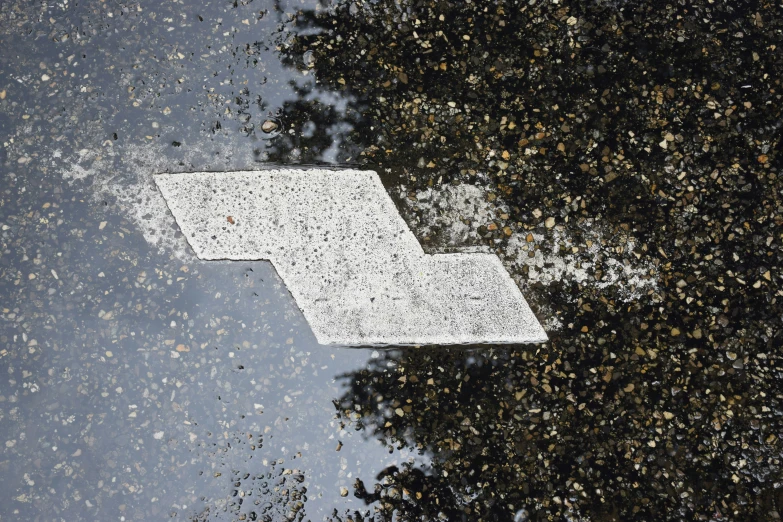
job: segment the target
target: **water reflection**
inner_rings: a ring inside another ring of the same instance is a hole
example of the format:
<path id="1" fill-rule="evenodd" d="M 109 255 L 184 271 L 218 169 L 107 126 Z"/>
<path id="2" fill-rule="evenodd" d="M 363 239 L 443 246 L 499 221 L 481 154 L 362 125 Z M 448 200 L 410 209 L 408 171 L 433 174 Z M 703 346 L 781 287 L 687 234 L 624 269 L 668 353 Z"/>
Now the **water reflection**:
<path id="1" fill-rule="evenodd" d="M 335 417 L 336 373 L 364 366 L 367 352 L 318 346 L 299 310 L 269 263 L 199 263 L 173 246 L 184 242 L 151 183 L 151 174 L 165 171 L 247 169 L 278 156 L 286 165 L 297 161 L 289 150 L 300 149 L 302 161 L 338 161 L 347 148 L 326 140 L 304 123 L 310 119 L 327 126 L 342 102 L 334 95 L 313 91 L 312 76 L 281 66 L 273 50 L 287 41 L 292 16 L 300 2 L 221 2 L 204 4 L 195 11 L 173 2 L 148 6 L 125 1 L 100 3 L 70 2 L 35 5 L 28 2 L 0 2 L 0 40 L 20 60 L 4 60 L 0 78 L 0 130 L 4 131 L 0 173 L 0 358 L 6 378 L 0 382 L 0 473 L 7 487 L 0 489 L 0 518 L 54 520 L 156 520 L 167 517 L 221 520 L 245 518 L 300 519 L 306 516 L 318 519 L 363 503 L 341 493 L 358 473 L 368 473 L 399 460 L 378 443 L 346 430 Z M 275 120 L 281 135 L 263 140 L 263 122 Z M 337 136 L 348 129 L 338 121 L 328 130 Z M 21 23 L 36 29 L 22 38 L 17 33 Z M 291 123 L 305 127 L 302 137 L 291 134 Z"/>
<path id="2" fill-rule="evenodd" d="M 720 269 L 700 259 L 712 249 L 696 250 L 695 231 L 717 244 L 719 238 L 704 224 L 714 217 L 718 199 L 751 219 L 758 214 L 749 200 L 712 192 L 713 202 L 689 208 L 667 195 L 692 190 L 674 179 L 706 177 L 729 164 L 753 166 L 757 153 L 740 149 L 746 133 L 779 126 L 775 115 L 750 111 L 753 130 L 745 130 L 733 105 L 751 94 L 746 75 L 761 80 L 739 46 L 720 41 L 700 29 L 706 15 L 718 26 L 762 16 L 735 12 L 735 7 L 674 7 L 673 18 L 650 20 L 652 8 L 619 2 L 421 2 L 402 0 L 376 0 L 368 2 L 335 2 L 297 13 L 289 45 L 280 48 L 284 65 L 316 76 L 318 88 L 340 94 L 347 104 L 329 116 L 347 120 L 341 140 L 359 150 L 343 157 L 396 177 L 415 190 L 452 182 L 491 185 L 494 196 L 510 201 L 506 222 L 479 229 L 485 242 L 503 246 L 510 235 L 533 229 L 544 212 L 570 223 L 597 216 L 615 230 L 632 231 L 649 250 L 622 253 L 624 264 L 642 256 L 684 278 L 698 266 L 706 281 L 724 277 Z M 348 388 L 338 401 L 342 419 L 389 448 L 408 448 L 421 456 L 356 480 L 353 492 L 387 520 L 517 520 L 657 518 L 661 512 L 676 518 L 723 519 L 739 512 L 770 513 L 783 498 L 770 478 L 780 472 L 775 419 L 761 413 L 764 402 L 743 373 L 745 362 L 733 366 L 719 354 L 728 346 L 767 353 L 765 336 L 752 341 L 719 329 L 706 309 L 681 304 L 697 301 L 728 311 L 727 301 L 703 287 L 670 292 L 664 307 L 650 295 L 627 301 L 610 289 L 592 292 L 588 286 L 562 280 L 548 289 L 533 288 L 536 301 L 553 303 L 565 328 L 539 351 L 482 348 L 468 351 L 440 348 L 383 352 L 367 369 L 341 375 Z M 738 314 L 758 314 L 753 332 L 778 319 L 756 309 L 752 297 Z M 727 112 L 710 114 L 690 110 L 707 100 L 723 100 Z M 278 159 L 298 153 L 299 144 L 291 140 L 275 145 Z M 675 19 L 699 37 L 686 37 L 667 30 Z M 778 199 L 770 188 L 755 187 L 771 210 Z M 758 22 L 745 24 L 742 36 L 760 33 Z M 744 107 L 767 103 L 766 92 Z M 715 64 L 728 62 L 731 55 L 730 73 Z M 705 339 L 708 328 L 722 339 Z M 764 443 L 750 425 L 765 431 Z M 600 280 L 602 272 L 597 266 L 590 276 Z M 730 406 L 753 401 L 751 409 Z"/>
<path id="3" fill-rule="evenodd" d="M 569 364 L 559 358 L 547 361 L 553 352 L 477 348 L 467 349 L 433 348 L 384 353 L 372 361 L 367 369 L 341 376 L 349 387 L 339 400 L 341 416 L 368 436 L 378 437 L 388 448 L 410 448 L 427 459 L 424 464 L 417 460 L 384 469 L 377 476 L 355 481 L 355 495 L 369 504 L 377 503 L 385 519 L 406 520 L 511 520 L 517 511 L 534 508 L 539 510 L 557 502 L 574 517 L 580 513 L 567 508 L 579 498 L 594 496 L 585 494 L 578 483 L 590 484 L 590 473 L 599 473 L 610 467 L 590 470 L 579 467 L 584 455 L 597 450 L 585 445 L 585 434 L 589 428 L 589 413 L 576 411 L 578 387 L 563 371 L 571 371 Z M 594 516 L 608 510 L 593 498 L 598 511 L 591 510 Z"/>
<path id="4" fill-rule="evenodd" d="M 313 81 L 297 82 L 292 80 L 290 85 L 296 99 L 284 101 L 278 113 L 283 123 L 280 134 L 265 148 L 256 152 L 260 160 L 281 164 L 311 164 L 348 165 L 355 163 L 361 148 L 352 142 L 352 135 L 364 120 L 361 108 L 357 108 L 357 102 L 349 97 L 341 97 L 329 92 L 316 88 Z"/>
<path id="5" fill-rule="evenodd" d="M 396 450 L 406 448 L 418 455 L 412 460 L 388 467 L 375 476 L 363 475 L 354 482 L 354 495 L 377 508 L 381 520 L 549 520 L 553 516 L 566 520 L 621 520 L 629 509 L 640 517 L 654 517 L 656 512 L 677 513 L 716 502 L 714 486 L 720 478 L 720 469 L 702 467 L 686 438 L 684 425 L 669 428 L 668 417 L 657 413 L 639 418 L 636 412 L 667 397 L 669 391 L 645 383 L 643 403 L 620 366 L 605 366 L 588 353 L 563 349 L 556 344 L 540 350 L 423 348 L 384 352 L 365 369 L 340 376 L 348 388 L 338 401 L 341 417 L 354 428 Z M 699 412 L 689 409 L 687 397 L 680 397 L 669 408 L 675 411 L 689 411 L 691 429 L 702 429 Z M 682 491 L 694 491 L 689 506 L 684 508 L 679 501 Z M 763 452 L 746 447 L 747 453 L 758 459 Z M 773 491 L 762 502 L 774 507 Z"/>
<path id="6" fill-rule="evenodd" d="M 777 243 L 763 209 L 775 178 L 752 170 L 762 156 L 776 163 L 769 132 L 779 127 L 774 88 L 774 42 L 757 32 L 776 21 L 762 9 L 754 14 L 722 2 L 634 10 L 629 2 L 426 2 L 378 0 L 367 2 L 254 1 L 144 4 L 132 1 L 40 3 L 0 1 L 0 61 L 1 202 L 0 209 L 0 359 L 5 377 L 0 384 L 0 516 L 27 519 L 261 518 L 374 519 L 533 520 L 564 517 L 610 520 L 634 518 L 762 518 L 781 507 L 779 359 L 774 351 L 780 315 L 765 287 Z M 150 174 L 165 171 L 242 169 L 273 163 L 361 164 L 402 179 L 414 190 L 452 181 L 492 185 L 492 194 L 511 202 L 504 223 L 481 231 L 483 240 L 504 244 L 504 225 L 536 224 L 536 209 L 564 219 L 599 218 L 645 239 L 644 248 L 623 252 L 661 265 L 668 302 L 620 301 L 613 292 L 564 282 L 540 299 L 557 310 L 565 328 L 541 351 L 484 348 L 381 351 L 367 364 L 367 351 L 319 347 L 268 263 L 190 264 L 171 255 L 174 221 L 153 214 Z M 751 153 L 742 146 L 750 141 L 772 147 Z M 711 286 L 732 269 L 722 291 Z"/>

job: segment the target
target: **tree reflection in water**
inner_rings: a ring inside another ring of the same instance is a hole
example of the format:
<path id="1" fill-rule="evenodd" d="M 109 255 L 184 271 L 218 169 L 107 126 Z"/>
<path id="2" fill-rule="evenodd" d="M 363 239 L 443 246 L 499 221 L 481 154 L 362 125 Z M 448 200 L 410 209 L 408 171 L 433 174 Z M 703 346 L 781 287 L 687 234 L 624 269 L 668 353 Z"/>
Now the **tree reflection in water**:
<path id="1" fill-rule="evenodd" d="M 311 78 L 305 77 L 304 81 L 291 80 L 289 84 L 296 98 L 292 100 L 286 100 L 277 112 L 279 120 L 283 122 L 283 130 L 270 141 L 264 152 L 266 156 L 264 160 L 282 164 L 308 164 L 347 165 L 355 163 L 354 159 L 361 149 L 354 141 L 355 132 L 363 126 L 365 120 L 361 115 L 362 104 L 358 99 L 350 97 L 340 97 L 319 89 Z"/>
<path id="2" fill-rule="evenodd" d="M 493 229 L 478 229 L 487 244 L 502 245 L 507 233 L 525 233 L 538 225 L 535 208 L 574 221 L 597 218 L 616 234 L 632 231 L 643 249 L 604 244 L 626 260 L 644 257 L 659 270 L 659 292 L 623 302 L 615 289 L 565 281 L 530 290 L 556 310 L 564 327 L 542 348 L 433 348 L 383 352 L 364 371 L 342 376 L 348 388 L 336 405 L 345 422 L 393 447 L 416 449 L 422 457 L 356 482 L 353 493 L 372 506 L 365 514 L 336 514 L 337 519 L 466 520 L 530 520 L 713 519 L 765 517 L 783 503 L 780 462 L 780 394 L 762 393 L 756 377 L 771 386 L 780 362 L 766 355 L 773 343 L 767 324 L 780 324 L 764 296 L 733 287 L 717 292 L 710 282 L 747 271 L 772 256 L 746 241 L 739 261 L 716 249 L 723 221 L 752 224 L 776 197 L 763 175 L 742 177 L 744 196 L 721 188 L 689 199 L 676 174 L 707 178 L 727 165 L 750 167 L 758 162 L 749 144 L 780 124 L 775 111 L 748 111 L 741 126 L 735 108 L 715 118 L 702 92 L 726 107 L 755 94 L 740 89 L 751 82 L 770 83 L 740 43 L 722 42 L 701 19 L 708 14 L 714 27 L 734 25 L 718 34 L 758 34 L 762 16 L 711 2 L 668 6 L 665 13 L 650 2 L 463 2 L 412 0 L 324 2 L 317 10 L 301 10 L 289 24 L 294 36 L 278 42 L 283 64 L 309 74 L 298 98 L 282 107 L 290 127 L 270 144 L 269 157 L 277 160 L 358 164 L 400 177 L 411 191 L 453 181 L 485 185 L 510 203 L 508 220 Z M 723 358 L 728 348 L 747 354 L 741 366 Z M 744 107 L 765 107 L 765 94 Z M 752 379 L 745 368 L 760 353 Z M 773 232 L 758 229 L 759 243 Z M 700 206 L 695 214 L 685 209 L 692 203 Z M 596 266 L 589 277 L 602 278 Z M 722 263 L 704 263 L 714 255 Z"/>
<path id="3" fill-rule="evenodd" d="M 543 507 L 565 512 L 581 496 L 595 503 L 593 515 L 607 511 L 593 492 L 585 493 L 594 477 L 600 476 L 615 463 L 615 457 L 584 443 L 591 438 L 603 439 L 611 430 L 592 426 L 590 409 L 578 408 L 579 389 L 567 375 L 571 370 L 568 362 L 558 357 L 551 361 L 552 352 L 447 348 L 436 348 L 384 353 L 361 372 L 341 376 L 348 388 L 337 403 L 342 419 L 392 448 L 409 448 L 426 457 L 427 468 L 413 461 L 383 470 L 369 487 L 357 478 L 354 494 L 368 503 L 377 502 L 383 516 L 403 520 L 510 520 L 517 512 L 544 501 Z M 587 458 L 596 463 L 590 470 L 579 466 Z M 616 451 L 628 446 L 625 441 Z"/>

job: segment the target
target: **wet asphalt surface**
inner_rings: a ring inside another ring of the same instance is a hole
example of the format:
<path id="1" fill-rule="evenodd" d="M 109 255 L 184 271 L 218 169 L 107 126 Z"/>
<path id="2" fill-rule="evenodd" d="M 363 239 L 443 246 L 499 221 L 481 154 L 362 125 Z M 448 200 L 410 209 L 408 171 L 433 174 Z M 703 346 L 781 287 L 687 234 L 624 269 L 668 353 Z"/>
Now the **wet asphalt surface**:
<path id="1" fill-rule="evenodd" d="M 783 398 L 781 253 L 783 209 L 781 171 L 783 7 L 767 2 L 497 1 L 239 1 L 5 1 L 0 12 L 0 520 L 710 520 L 779 520 L 783 511 Z M 373 168 L 428 251 L 480 245 L 496 250 L 549 333 L 551 341 L 540 346 L 395 349 L 321 347 L 269 262 L 200 262 L 193 257 L 150 180 L 153 173 L 313 164 Z"/>

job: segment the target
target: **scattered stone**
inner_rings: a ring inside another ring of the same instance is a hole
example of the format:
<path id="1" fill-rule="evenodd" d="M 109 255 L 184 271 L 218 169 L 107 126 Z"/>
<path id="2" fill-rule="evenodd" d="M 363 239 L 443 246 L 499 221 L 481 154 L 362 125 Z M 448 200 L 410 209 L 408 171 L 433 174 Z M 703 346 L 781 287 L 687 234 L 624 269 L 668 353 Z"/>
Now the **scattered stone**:
<path id="1" fill-rule="evenodd" d="M 263 132 L 267 133 L 271 133 L 275 131 L 278 127 L 277 123 L 271 120 L 267 120 L 263 122 L 262 127 L 261 127 Z"/>

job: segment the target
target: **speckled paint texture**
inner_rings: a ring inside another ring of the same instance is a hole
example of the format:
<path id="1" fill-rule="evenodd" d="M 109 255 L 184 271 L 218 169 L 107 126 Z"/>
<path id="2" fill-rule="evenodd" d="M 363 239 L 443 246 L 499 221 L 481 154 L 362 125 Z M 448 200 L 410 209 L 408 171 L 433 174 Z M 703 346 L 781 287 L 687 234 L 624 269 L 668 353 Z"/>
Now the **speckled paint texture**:
<path id="1" fill-rule="evenodd" d="M 249 172 L 163 174 L 154 177 L 182 231 L 200 260 L 271 260 L 301 308 L 320 344 L 379 345 L 523 343 L 547 341 L 546 334 L 508 273 L 493 253 L 426 254 L 396 209 L 374 171 L 308 169 L 272 170 Z"/>

